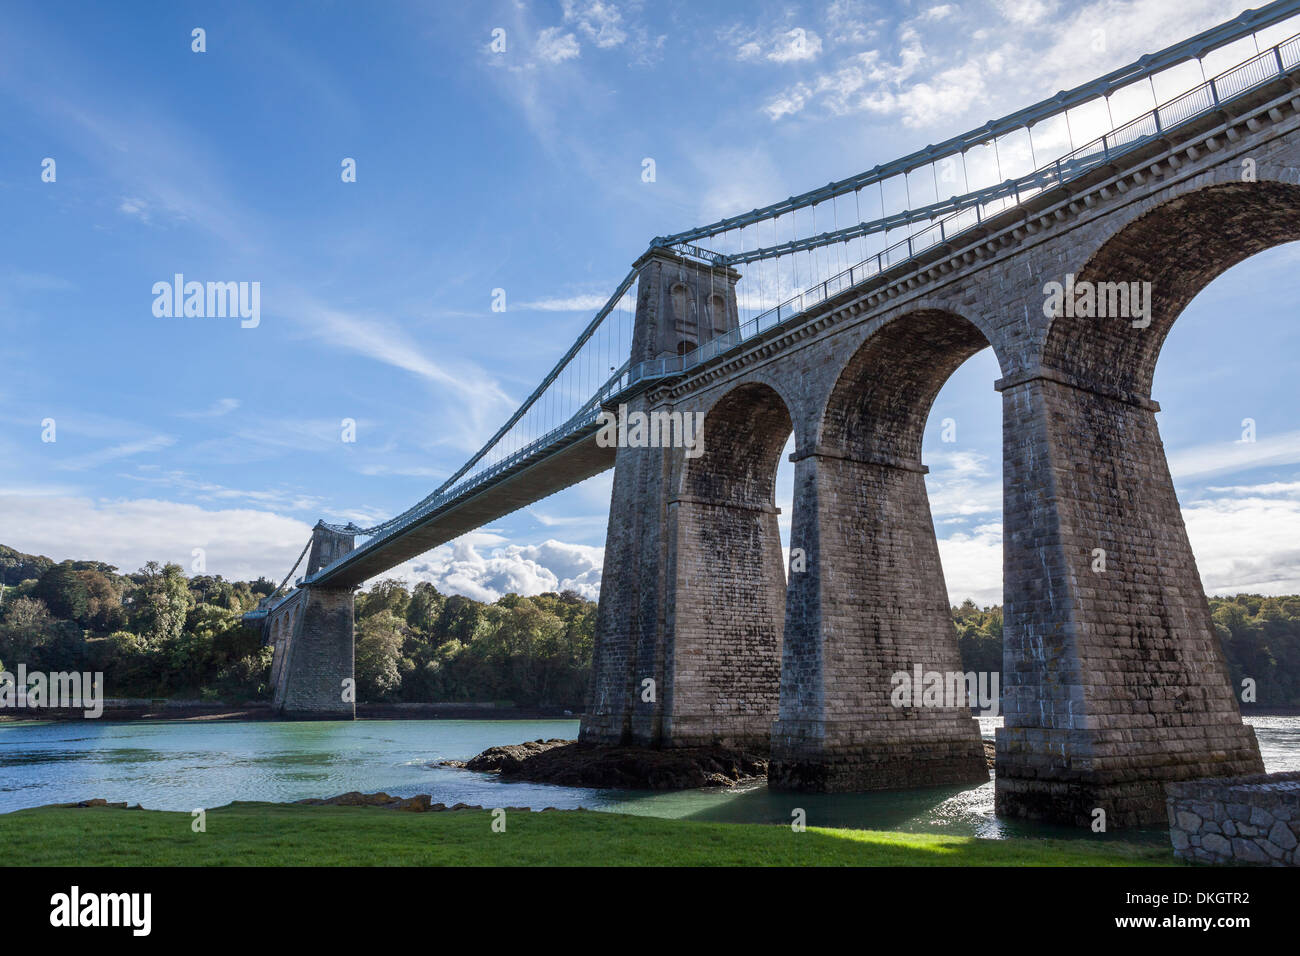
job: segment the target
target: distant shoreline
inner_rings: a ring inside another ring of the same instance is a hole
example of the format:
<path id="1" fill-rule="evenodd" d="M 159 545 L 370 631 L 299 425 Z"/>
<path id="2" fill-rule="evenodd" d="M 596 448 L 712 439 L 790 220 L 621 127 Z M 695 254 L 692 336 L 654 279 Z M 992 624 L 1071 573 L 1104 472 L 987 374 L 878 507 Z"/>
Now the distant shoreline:
<path id="1" fill-rule="evenodd" d="M 451 719 L 480 720 L 533 720 L 580 719 L 583 711 L 556 707 L 520 707 L 487 703 L 403 703 L 360 703 L 356 707 L 358 719 L 397 719 L 420 720 Z M 247 722 L 277 720 L 269 702 L 253 702 L 240 705 L 191 701 L 143 701 L 115 702 L 106 702 L 100 721 L 116 722 L 137 721 L 187 721 L 194 722 L 243 721 Z M 0 724 L 41 720 L 74 721 L 87 719 L 79 709 L 0 709 Z M 1300 716 L 1300 707 L 1246 707 L 1242 708 L 1243 717 L 1283 717 Z"/>
<path id="2" fill-rule="evenodd" d="M 448 719 L 501 720 L 580 719 L 581 712 L 558 707 L 518 707 L 505 705 L 445 702 L 441 703 L 393 703 L 357 704 L 357 719 L 402 719 L 423 720 Z M 244 722 L 277 720 L 268 701 L 235 705 L 182 701 L 132 702 L 128 703 L 106 703 L 99 721 L 120 722 L 135 721 Z M 79 721 L 88 719 L 80 709 L 23 709 L 0 710 L 0 723 L 31 721 Z"/>

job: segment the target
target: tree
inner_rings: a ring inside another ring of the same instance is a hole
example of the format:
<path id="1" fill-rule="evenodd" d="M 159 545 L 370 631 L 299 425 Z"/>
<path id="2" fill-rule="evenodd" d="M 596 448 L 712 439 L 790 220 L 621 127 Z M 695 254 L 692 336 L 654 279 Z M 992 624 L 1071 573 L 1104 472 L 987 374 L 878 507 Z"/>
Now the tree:
<path id="1" fill-rule="evenodd" d="M 358 620 L 387 610 L 399 617 L 404 617 L 411 596 L 402 581 L 395 579 L 385 579 L 374 584 L 366 594 L 359 595 L 355 603 L 356 608 L 355 616 Z"/>
<path id="2" fill-rule="evenodd" d="M 50 568 L 40 577 L 32 595 L 43 601 L 51 614 L 58 619 L 83 623 L 88 619 L 90 596 L 80 574 L 73 567 L 72 562 L 64 562 Z"/>
<path id="3" fill-rule="evenodd" d="M 420 582 L 415 586 L 405 613 L 407 623 L 427 637 L 436 627 L 445 603 L 445 599 L 433 584 L 428 582 Z"/>
<path id="4" fill-rule="evenodd" d="M 357 628 L 354 657 L 358 696 L 360 700 L 382 700 L 394 694 L 401 685 L 401 676 L 398 668 L 405 634 L 405 622 L 390 610 L 384 610 L 365 618 Z"/>
<path id="5" fill-rule="evenodd" d="M 97 570 L 85 570 L 78 572 L 87 593 L 87 607 L 86 622 L 89 627 L 98 632 L 110 632 L 118 629 L 126 625 L 127 615 L 121 604 L 122 589 L 118 581 L 105 572 Z"/>
<path id="6" fill-rule="evenodd" d="M 437 632 L 442 640 L 456 639 L 466 644 L 472 643 L 481 631 L 484 623 L 484 604 L 460 595 L 451 595 L 446 600 L 438 623 Z"/>
<path id="7" fill-rule="evenodd" d="M 190 603 L 188 584 L 179 565 L 169 564 L 160 567 L 156 562 L 149 562 L 138 574 L 139 582 L 135 597 L 134 630 L 156 647 L 178 638 L 183 630 Z"/>

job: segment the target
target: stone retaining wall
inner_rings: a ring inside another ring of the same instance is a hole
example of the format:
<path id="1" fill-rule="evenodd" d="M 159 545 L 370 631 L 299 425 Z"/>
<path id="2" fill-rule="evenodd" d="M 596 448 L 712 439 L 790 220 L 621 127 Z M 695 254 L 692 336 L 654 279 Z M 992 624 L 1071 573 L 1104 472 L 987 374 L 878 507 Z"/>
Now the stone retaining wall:
<path id="1" fill-rule="evenodd" d="M 1300 866 L 1300 856 L 1296 851 L 1300 838 L 1300 771 L 1216 779 L 1206 779 L 1166 785 L 1167 808 L 1171 837 L 1176 857 L 1205 862 Z"/>

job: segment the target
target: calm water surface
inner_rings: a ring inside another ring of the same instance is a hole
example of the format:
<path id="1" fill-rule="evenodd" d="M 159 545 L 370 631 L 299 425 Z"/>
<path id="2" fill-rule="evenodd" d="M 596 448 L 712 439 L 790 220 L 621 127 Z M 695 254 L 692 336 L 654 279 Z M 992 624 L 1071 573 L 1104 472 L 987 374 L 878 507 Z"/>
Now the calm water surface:
<path id="1" fill-rule="evenodd" d="M 408 796 L 428 792 L 436 802 L 502 806 L 577 808 L 715 821 L 789 823 L 794 807 L 804 807 L 811 825 L 968 834 L 989 837 L 1024 835 L 1083 836 L 1079 831 L 1001 820 L 993 815 L 993 783 L 971 788 L 954 787 L 866 794 L 792 794 L 769 791 L 765 785 L 668 793 L 579 789 L 528 783 L 505 783 L 494 776 L 428 766 L 439 760 L 468 758 L 489 747 L 540 738 L 576 738 L 578 721 L 367 720 L 352 722 L 33 722 L 0 724 L 0 812 L 96 797 L 139 803 L 148 808 L 186 811 L 240 800 L 289 801 L 356 790 Z M 1255 728 L 1268 771 L 1300 770 L 1300 717 L 1254 717 L 1246 720 Z M 1124 832 L 1123 839 L 1167 840 L 1164 832 Z M 981 729 L 990 738 L 999 719 L 982 718 Z"/>

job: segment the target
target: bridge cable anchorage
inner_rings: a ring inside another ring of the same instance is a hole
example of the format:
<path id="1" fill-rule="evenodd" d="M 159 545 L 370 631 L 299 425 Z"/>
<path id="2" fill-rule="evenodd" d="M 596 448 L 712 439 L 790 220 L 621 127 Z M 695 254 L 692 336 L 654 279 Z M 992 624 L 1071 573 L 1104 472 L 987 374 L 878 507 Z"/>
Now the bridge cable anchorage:
<path id="1" fill-rule="evenodd" d="M 704 248 L 681 237 L 657 237 L 649 246 L 699 260 L 714 268 L 775 259 L 774 297 L 779 298 L 783 281 L 782 257 L 788 257 L 796 289 L 800 288 L 798 253 L 808 255 L 823 246 L 885 232 L 929 217 L 931 225 L 780 303 L 684 355 L 656 358 L 633 365 L 625 361 L 560 425 L 530 423 L 521 447 L 513 446 L 466 480 L 461 480 L 499 444 L 561 377 L 584 392 L 596 356 L 586 356 L 577 369 L 570 366 L 613 309 L 620 307 L 639 274 L 635 265 L 554 368 L 499 430 L 460 468 L 432 493 L 396 517 L 369 528 L 325 526 L 331 530 L 372 537 L 369 541 L 316 572 L 313 579 L 363 555 L 377 544 L 466 493 L 506 475 L 526 461 L 530 464 L 560 452 L 594 422 L 596 408 L 642 383 L 678 377 L 769 329 L 787 326 L 826 299 L 910 262 L 926 250 L 984 227 L 987 217 L 1083 175 L 1279 77 L 1295 74 L 1300 66 L 1300 33 L 1025 175 L 973 191 L 946 200 L 891 215 L 886 214 L 882 178 L 856 182 L 840 192 L 814 191 L 815 205 L 830 198 L 834 221 L 839 216 L 835 196 L 853 189 L 859 218 L 858 191 L 874 181 L 881 188 L 881 218 L 816 235 L 800 237 L 795 214 L 809 204 L 796 197 L 766 209 L 789 210 L 792 238 L 787 242 L 760 247 L 757 227 L 768 217 L 776 241 L 779 215 L 722 220 L 728 231 L 738 231 L 737 247 L 728 254 Z M 1069 93 L 1059 94 L 1049 102 L 1064 105 L 1080 90 L 1099 90 L 1102 82 L 1114 84 L 1116 77 L 1142 78 L 1159 66 L 1180 63 L 1214 47 L 1300 13 L 1300 0 L 1280 0 L 1258 11 L 1248 11 L 1234 20 Z M 566 397 L 552 393 L 543 404 L 543 415 L 559 414 Z M 743 229 L 753 224 L 756 248 L 746 252 Z M 923 155 L 941 157 L 943 147 L 927 147 Z M 980 131 L 988 134 L 1006 124 L 990 123 Z M 992 148 L 1001 174 L 996 132 Z"/>
<path id="2" fill-rule="evenodd" d="M 888 178 L 966 151 L 1001 135 L 1029 127 L 1168 68 L 1193 59 L 1199 59 L 1207 53 L 1300 13 L 1300 0 L 1277 0 L 1263 7 L 1245 11 L 1235 18 L 1153 54 L 1149 54 L 1106 75 L 952 138 L 854 176 L 752 211 L 662 238 L 662 244 L 688 243 L 764 219 L 774 218 Z"/>

